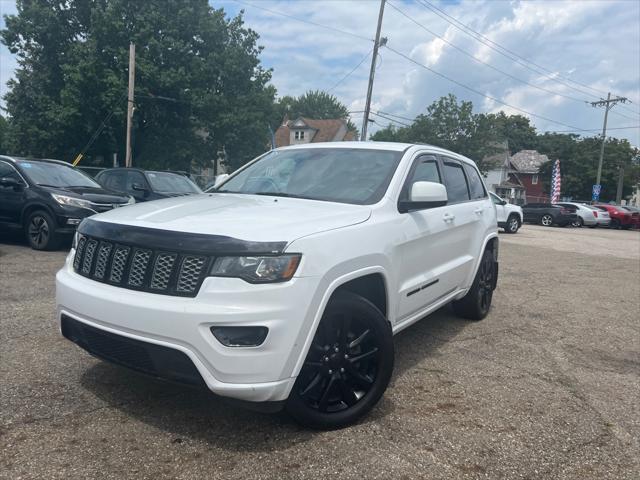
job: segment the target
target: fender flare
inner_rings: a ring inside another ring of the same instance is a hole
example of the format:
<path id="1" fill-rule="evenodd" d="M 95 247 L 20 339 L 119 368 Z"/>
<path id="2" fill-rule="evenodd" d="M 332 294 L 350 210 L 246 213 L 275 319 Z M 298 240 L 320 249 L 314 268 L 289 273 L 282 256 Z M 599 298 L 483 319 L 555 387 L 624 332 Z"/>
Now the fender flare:
<path id="1" fill-rule="evenodd" d="M 294 378 L 298 376 L 308 352 L 313 339 L 325 310 L 332 295 L 343 285 L 350 281 L 367 275 L 376 274 L 381 274 L 384 284 L 388 310 L 389 312 L 396 304 L 390 301 L 388 272 L 382 265 L 374 265 L 355 270 L 337 277 L 332 280 L 324 292 L 314 315 L 312 323 L 305 338 L 304 343 L 291 371 L 290 377 Z M 389 314 L 387 314 L 387 320 L 389 321 Z"/>
<path id="2" fill-rule="evenodd" d="M 494 249 L 494 260 L 497 261 L 499 249 L 499 237 L 497 231 L 493 232 L 486 236 L 483 242 L 481 250 L 480 250 L 476 260 L 472 271 L 472 275 L 468 278 L 466 283 L 470 287 L 476 275 L 481 263 L 483 253 L 487 247 L 488 243 L 494 239 L 496 239 L 496 247 L 498 247 Z M 462 293 L 455 299 L 460 299 L 466 295 L 468 288 Z"/>

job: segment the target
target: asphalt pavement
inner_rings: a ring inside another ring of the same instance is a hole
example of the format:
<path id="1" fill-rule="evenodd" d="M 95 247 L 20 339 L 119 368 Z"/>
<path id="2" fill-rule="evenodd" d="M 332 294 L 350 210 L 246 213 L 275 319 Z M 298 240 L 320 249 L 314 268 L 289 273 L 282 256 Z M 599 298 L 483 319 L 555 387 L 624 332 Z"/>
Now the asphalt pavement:
<path id="1" fill-rule="evenodd" d="M 55 320 L 54 275 L 62 263 L 66 252 L 37 252 L 6 236 L 0 239 L 0 479 L 228 478 L 233 479 L 333 478 L 428 479 L 486 478 L 639 479 L 640 467 L 640 232 L 549 228 L 525 225 L 517 235 L 501 234 L 501 275 L 490 315 L 480 323 L 461 321 L 446 307 L 396 336 L 396 369 L 390 387 L 372 414 L 353 427 L 331 432 L 305 431 L 283 414 L 258 414 L 204 392 L 157 381 L 96 360 L 60 336 Z"/>

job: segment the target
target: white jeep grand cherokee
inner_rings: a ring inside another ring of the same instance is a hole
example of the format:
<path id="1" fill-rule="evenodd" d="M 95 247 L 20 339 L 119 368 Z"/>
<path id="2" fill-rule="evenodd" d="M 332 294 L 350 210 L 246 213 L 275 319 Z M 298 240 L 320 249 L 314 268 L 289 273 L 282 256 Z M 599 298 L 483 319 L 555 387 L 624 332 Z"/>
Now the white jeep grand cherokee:
<path id="1" fill-rule="evenodd" d="M 57 275 L 57 311 L 62 335 L 97 357 L 164 379 L 206 386 L 218 395 L 284 406 L 297 421 L 316 428 L 332 428 L 350 424 L 371 409 L 384 393 L 392 374 L 394 359 L 393 335 L 451 301 L 458 315 L 478 321 L 487 315 L 498 276 L 498 247 L 496 209 L 472 160 L 432 146 L 389 143 L 349 142 L 294 146 L 271 151 L 244 166 L 210 193 L 143 203 L 94 216 L 82 221 L 66 263 Z"/>

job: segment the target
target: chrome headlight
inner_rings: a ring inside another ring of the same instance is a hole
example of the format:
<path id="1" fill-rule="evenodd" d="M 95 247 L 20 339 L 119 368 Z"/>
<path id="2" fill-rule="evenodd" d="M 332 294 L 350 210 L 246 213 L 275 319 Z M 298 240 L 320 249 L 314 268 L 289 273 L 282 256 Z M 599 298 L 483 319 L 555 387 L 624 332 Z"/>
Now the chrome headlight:
<path id="1" fill-rule="evenodd" d="M 68 196 L 57 194 L 52 193 L 51 195 L 58 204 L 65 206 L 69 206 L 81 208 L 91 208 L 92 203 L 90 201 Z"/>
<path id="2" fill-rule="evenodd" d="M 275 256 L 244 256 L 220 257 L 215 260 L 210 272 L 210 276 L 227 277 L 231 277 L 240 278 L 250 283 L 270 283 L 287 281 L 291 279 L 297 269 L 301 258 L 301 254 L 287 254 Z"/>

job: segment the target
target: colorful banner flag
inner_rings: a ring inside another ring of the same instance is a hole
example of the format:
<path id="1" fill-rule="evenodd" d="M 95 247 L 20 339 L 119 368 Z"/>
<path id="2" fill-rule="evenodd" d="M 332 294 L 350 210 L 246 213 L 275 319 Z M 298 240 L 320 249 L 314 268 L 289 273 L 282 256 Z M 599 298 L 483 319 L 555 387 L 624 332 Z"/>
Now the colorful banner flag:
<path id="1" fill-rule="evenodd" d="M 553 168 L 551 186 L 551 203 L 556 203 L 560 200 L 561 184 L 560 161 L 556 160 Z"/>

